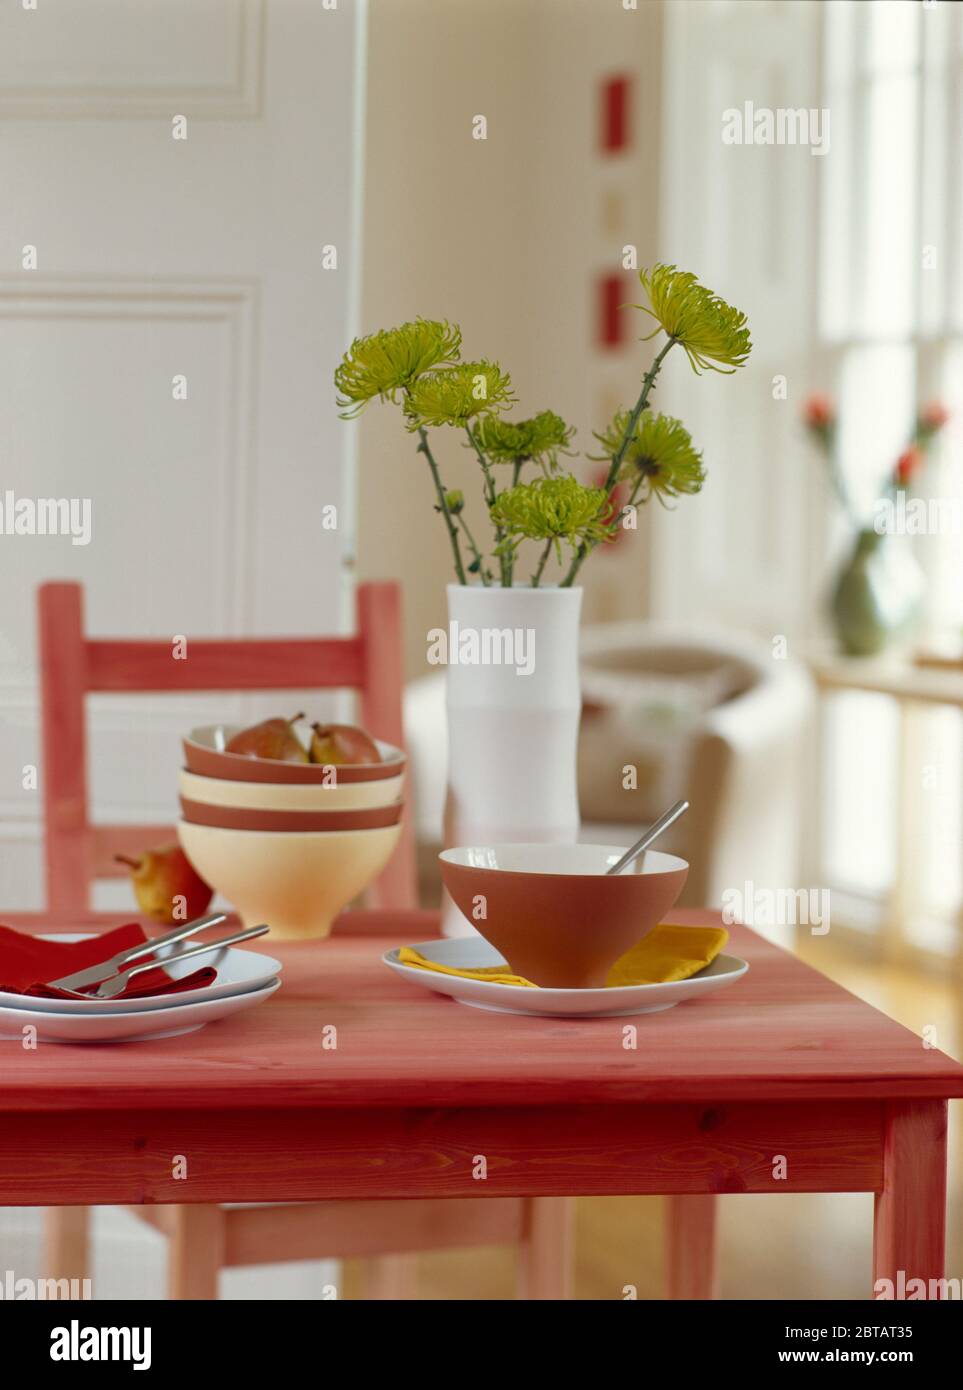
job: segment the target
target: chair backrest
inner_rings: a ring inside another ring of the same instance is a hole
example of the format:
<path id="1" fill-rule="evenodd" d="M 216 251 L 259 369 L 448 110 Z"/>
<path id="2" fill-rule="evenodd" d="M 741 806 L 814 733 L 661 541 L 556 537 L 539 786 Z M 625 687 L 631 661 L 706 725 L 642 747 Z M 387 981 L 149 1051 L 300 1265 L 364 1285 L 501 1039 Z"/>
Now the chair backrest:
<path id="1" fill-rule="evenodd" d="M 172 641 L 87 637 L 84 630 L 82 585 L 70 581 L 41 584 L 38 595 L 45 865 L 47 910 L 56 915 L 88 912 L 92 879 L 119 876 L 126 871 L 113 860 L 116 853 L 133 853 L 174 838 L 172 827 L 91 825 L 88 815 L 85 697 L 88 692 L 174 692 L 350 688 L 360 691 L 360 723 L 376 736 L 400 747 L 402 740 L 402 655 L 399 587 L 393 583 L 364 583 L 357 589 L 357 631 L 353 636 L 328 638 L 188 639 L 188 659 L 175 659 Z M 416 901 L 414 848 L 411 816 L 406 814 L 398 848 L 370 893 L 376 907 L 412 907 Z"/>

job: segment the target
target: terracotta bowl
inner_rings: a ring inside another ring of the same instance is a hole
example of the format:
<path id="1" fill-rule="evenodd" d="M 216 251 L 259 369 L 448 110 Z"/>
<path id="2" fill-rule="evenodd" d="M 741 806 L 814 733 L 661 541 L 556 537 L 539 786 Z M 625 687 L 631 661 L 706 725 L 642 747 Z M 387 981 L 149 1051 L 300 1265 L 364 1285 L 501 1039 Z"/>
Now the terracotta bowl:
<path id="1" fill-rule="evenodd" d="M 376 829 L 329 832 L 288 832 L 241 830 L 192 824 L 181 820 L 177 828 L 181 847 L 200 875 L 235 907 L 245 926 L 268 922 L 274 939 L 308 939 L 328 936 L 335 916 L 374 880 L 388 861 L 400 837 L 401 824 Z"/>
<path id="2" fill-rule="evenodd" d="M 360 782 L 377 781 L 398 776 L 404 770 L 406 759 L 401 750 L 389 744 L 375 740 L 383 761 L 379 763 L 337 766 L 331 783 L 332 768 L 319 764 L 293 763 L 248 757 L 224 751 L 226 743 L 239 731 L 239 726 L 216 724 L 196 728 L 182 741 L 187 768 L 190 772 L 213 778 L 246 782 L 312 784 L 318 786 L 341 786 Z"/>
<path id="3" fill-rule="evenodd" d="M 625 848 L 584 844 L 507 844 L 452 848 L 439 854 L 444 884 L 467 921 L 506 958 L 514 972 L 539 985 L 554 988 L 602 988 L 611 965 L 647 935 L 677 901 L 687 877 L 688 863 L 677 857 L 649 850 L 626 873 L 609 877 L 605 871 L 621 857 Z"/>
<path id="4" fill-rule="evenodd" d="M 404 780 L 403 774 L 374 781 L 331 785 L 247 782 L 201 776 L 185 769 L 179 773 L 179 790 L 182 797 L 212 806 L 253 808 L 258 810 L 307 811 L 359 810 L 371 807 L 382 807 L 400 801 Z"/>
<path id="5" fill-rule="evenodd" d="M 399 801 L 389 806 L 349 810 L 305 811 L 264 810 L 256 808 L 215 806 L 191 800 L 182 796 L 180 802 L 183 820 L 188 823 L 243 830 L 272 831 L 276 833 L 314 831 L 334 832 L 341 831 L 375 829 L 396 824 L 400 819 L 403 803 Z"/>

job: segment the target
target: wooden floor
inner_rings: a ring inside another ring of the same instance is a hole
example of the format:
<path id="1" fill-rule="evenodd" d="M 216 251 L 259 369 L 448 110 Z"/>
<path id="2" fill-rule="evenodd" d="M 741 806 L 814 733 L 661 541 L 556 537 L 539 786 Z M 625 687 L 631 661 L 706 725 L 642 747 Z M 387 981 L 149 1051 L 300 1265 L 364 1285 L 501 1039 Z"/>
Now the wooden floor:
<path id="1" fill-rule="evenodd" d="M 869 1292 L 873 1200 L 871 1194 L 726 1196 L 721 1201 L 721 1297 L 734 1299 L 865 1298 Z M 591 1198 L 578 1201 L 576 1295 L 580 1299 L 620 1299 L 633 1295 L 641 1299 L 661 1298 L 661 1200 L 656 1198 Z M 798 953 L 831 977 L 916 1032 L 935 1027 L 937 1047 L 955 1057 L 962 1057 L 960 986 L 952 980 L 873 966 L 822 939 L 801 942 Z M 418 1259 L 418 1297 L 425 1299 L 491 1300 L 513 1297 L 515 1259 L 507 1250 L 478 1250 L 426 1255 Z M 951 1105 L 947 1275 L 963 1279 L 963 1102 Z M 344 1270 L 343 1296 L 360 1296 L 359 1270 L 350 1262 Z"/>

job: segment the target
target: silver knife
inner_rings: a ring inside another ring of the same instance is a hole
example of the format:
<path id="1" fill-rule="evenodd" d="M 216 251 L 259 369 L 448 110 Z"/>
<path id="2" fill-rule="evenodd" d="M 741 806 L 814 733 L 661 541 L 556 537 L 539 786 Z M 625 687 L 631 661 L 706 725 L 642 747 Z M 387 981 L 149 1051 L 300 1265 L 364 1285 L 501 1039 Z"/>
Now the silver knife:
<path id="1" fill-rule="evenodd" d="M 233 933 L 215 941 L 201 944 L 174 954 L 161 963 L 165 964 L 214 953 L 222 949 L 266 934 L 270 929 L 266 923 Z M 130 980 L 142 972 L 157 968 L 157 962 L 149 961 L 134 966 L 100 983 L 94 990 L 81 996 L 85 998 L 95 999 L 112 999 L 122 994 Z"/>
<path id="2" fill-rule="evenodd" d="M 229 915 L 223 911 L 205 916 L 176 928 L 170 932 L 126 949 L 104 961 L 49 983 L 51 987 L 77 990 L 106 979 L 118 973 L 122 967 L 143 956 L 152 954 L 161 947 L 181 941 L 208 927 L 223 923 Z"/>

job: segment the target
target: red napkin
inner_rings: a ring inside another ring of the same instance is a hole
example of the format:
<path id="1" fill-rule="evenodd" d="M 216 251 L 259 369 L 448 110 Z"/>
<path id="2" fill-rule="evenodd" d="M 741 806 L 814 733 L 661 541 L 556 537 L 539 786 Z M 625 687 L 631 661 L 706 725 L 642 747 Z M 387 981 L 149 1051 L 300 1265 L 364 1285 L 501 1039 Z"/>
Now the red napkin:
<path id="1" fill-rule="evenodd" d="M 0 925 L 0 991 L 37 997 L 71 999 L 73 995 L 50 987 L 44 981 L 57 979 L 107 960 L 121 951 L 148 940 L 147 935 L 138 923 L 129 923 L 103 934 L 75 943 L 53 942 Z M 117 999 L 128 999 L 148 995 L 173 994 L 210 985 L 216 978 L 216 970 L 209 965 L 175 981 L 161 967 L 136 975 Z"/>

